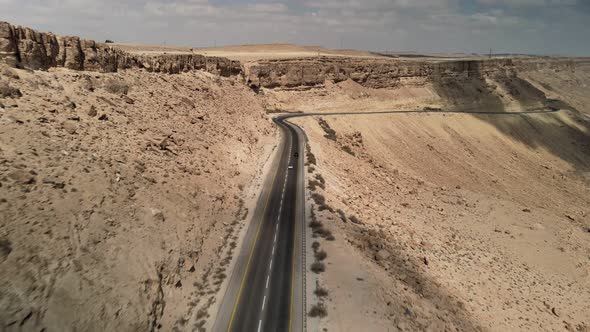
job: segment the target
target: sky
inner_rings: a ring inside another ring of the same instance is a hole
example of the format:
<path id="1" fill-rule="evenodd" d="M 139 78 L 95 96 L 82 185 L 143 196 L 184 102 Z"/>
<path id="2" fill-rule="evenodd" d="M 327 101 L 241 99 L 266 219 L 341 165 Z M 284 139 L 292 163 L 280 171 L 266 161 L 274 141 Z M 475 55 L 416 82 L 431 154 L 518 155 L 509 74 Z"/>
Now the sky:
<path id="1" fill-rule="evenodd" d="M 434 53 L 488 53 L 491 48 L 494 53 L 507 53 L 590 56 L 590 0 L 268 0 L 262 1 L 242 0 L 37 0 L 0 0 L 0 20 L 62 35 L 75 35 L 99 41 L 110 39 L 114 41 L 199 47 L 264 43 L 292 43 L 304 45 L 315 45 L 332 48 L 349 48 L 378 51 L 410 51 Z"/>

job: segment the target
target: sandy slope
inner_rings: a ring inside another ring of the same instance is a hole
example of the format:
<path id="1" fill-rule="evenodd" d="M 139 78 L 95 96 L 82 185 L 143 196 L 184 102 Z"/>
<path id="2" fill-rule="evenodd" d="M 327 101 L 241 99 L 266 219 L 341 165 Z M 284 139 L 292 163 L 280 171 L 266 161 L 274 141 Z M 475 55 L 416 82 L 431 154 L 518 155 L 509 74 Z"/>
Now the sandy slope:
<path id="1" fill-rule="evenodd" d="M 564 330 L 587 331 L 590 327 L 590 271 L 589 267 L 590 211 L 590 122 L 574 110 L 556 114 L 516 116 L 421 114 L 322 117 L 336 133 L 336 141 L 328 139 L 318 117 L 295 120 L 306 130 L 317 164 L 313 174 L 321 174 L 326 182 L 326 189 L 315 188 L 334 210 L 341 209 L 347 217 L 357 216 L 361 223 L 343 222 L 338 213 L 318 212 L 318 216 L 336 236 L 336 241 L 320 241 L 327 252 L 327 271 L 321 275 L 322 283 L 329 291 L 328 316 L 319 321 L 319 326 L 334 331 L 369 329 L 377 331 L 400 330 L 491 330 L 495 331 Z M 542 106 L 543 97 L 523 79 L 509 81 L 467 82 L 465 86 L 408 86 L 390 91 L 365 89 L 348 81 L 322 90 L 302 92 L 268 92 L 268 103 L 295 110 L 305 102 L 317 110 L 352 111 L 371 108 L 381 109 L 427 105 L 456 109 L 469 109 L 514 111 Z M 570 107 L 584 101 L 570 97 L 585 94 L 579 89 L 558 97 Z"/>
<path id="2" fill-rule="evenodd" d="M 142 331 L 199 328 L 210 315 L 208 311 L 223 279 L 250 201 L 257 191 L 257 175 L 275 142 L 276 129 L 271 125 L 254 93 L 233 79 L 225 79 L 198 72 L 169 76 L 133 70 L 118 74 L 104 74 L 55 70 L 44 72 L 2 69 L 2 84 L 20 92 L 21 96 L 0 98 L 0 241 L 0 330 L 29 330 Z"/>

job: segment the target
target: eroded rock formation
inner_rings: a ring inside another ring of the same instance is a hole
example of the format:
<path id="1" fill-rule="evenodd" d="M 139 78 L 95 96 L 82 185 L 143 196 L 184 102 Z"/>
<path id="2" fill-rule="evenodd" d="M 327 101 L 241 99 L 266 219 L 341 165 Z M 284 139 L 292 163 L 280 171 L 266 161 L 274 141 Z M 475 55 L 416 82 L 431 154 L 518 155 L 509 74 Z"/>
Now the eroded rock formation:
<path id="1" fill-rule="evenodd" d="M 86 70 L 106 72 L 115 72 L 120 69 L 135 67 L 144 68 L 149 71 L 169 73 L 176 73 L 193 70 L 202 70 L 223 76 L 239 75 L 243 72 L 240 62 L 218 57 L 208 57 L 197 54 L 182 54 L 140 55 L 130 54 L 110 46 L 93 41 L 70 36 L 58 36 L 51 33 L 38 32 L 29 28 L 14 26 L 6 22 L 0 22 L 0 63 L 5 63 L 11 66 L 37 70 L 44 70 L 54 67 L 63 67 L 75 70 Z"/>
<path id="2" fill-rule="evenodd" d="M 245 64 L 245 76 L 249 85 L 256 88 L 260 87 L 269 88 L 287 88 L 322 85 L 326 80 L 338 82 L 350 79 L 366 87 L 375 88 L 387 88 L 394 87 L 404 84 L 412 84 L 419 85 L 427 82 L 490 76 L 515 77 L 519 71 L 535 70 L 541 68 L 551 68 L 555 70 L 573 70 L 579 61 L 558 59 L 554 61 L 535 58 L 528 60 L 515 60 L 507 58 L 479 60 L 419 61 L 388 59 L 360 59 L 325 57 L 315 58 L 283 59 L 259 61 Z"/>

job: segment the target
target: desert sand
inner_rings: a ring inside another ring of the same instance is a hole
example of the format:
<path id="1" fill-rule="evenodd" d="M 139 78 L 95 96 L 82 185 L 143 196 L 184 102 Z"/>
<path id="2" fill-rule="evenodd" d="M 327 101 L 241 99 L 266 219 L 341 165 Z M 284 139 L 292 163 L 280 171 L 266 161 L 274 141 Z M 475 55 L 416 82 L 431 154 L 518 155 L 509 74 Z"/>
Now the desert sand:
<path id="1" fill-rule="evenodd" d="M 200 72 L 169 76 L 131 70 L 118 74 L 83 73 L 61 69 L 34 72 L 3 67 L 1 81 L 19 94 L 1 99 L 0 151 L 2 160 L 0 189 L 2 289 L 0 319 L 3 329 L 32 330 L 36 327 L 51 330 L 73 329 L 91 331 L 117 330 L 192 329 L 203 325 L 226 273 L 241 228 L 261 178 L 260 171 L 276 142 L 276 132 L 253 93 L 234 79 L 226 79 Z"/>
<path id="2" fill-rule="evenodd" d="M 294 120 L 308 133 L 310 148 L 317 161 L 309 180 L 320 174 L 325 181 L 325 189 L 315 186 L 309 193 L 320 193 L 334 212 L 320 211 L 321 205 L 313 204 L 317 217 L 335 236 L 336 241 L 319 241 L 327 253 L 326 272 L 320 275 L 320 284 L 330 292 L 325 300 L 328 316 L 314 323 L 320 328 L 334 331 L 355 330 L 388 331 L 394 330 L 463 331 L 476 330 L 509 331 L 541 330 L 546 331 L 586 331 L 589 327 L 590 307 L 587 300 L 590 296 L 589 243 L 590 152 L 589 148 L 590 122 L 580 111 L 588 112 L 583 86 L 564 95 L 549 88 L 553 97 L 581 107 L 579 111 L 572 107 L 553 114 L 514 115 L 421 114 L 317 116 Z M 351 81 L 326 86 L 322 91 L 271 93 L 268 98 L 282 107 L 322 112 L 431 107 L 471 110 L 475 96 L 455 94 L 451 88 L 443 95 L 437 86 L 402 87 L 388 91 L 367 89 Z M 537 108 L 532 88 L 528 87 L 499 97 L 494 92 L 480 98 L 479 111 L 518 111 Z M 539 75 L 539 86 L 559 86 L 560 82 L 545 83 Z M 507 83 L 488 81 L 499 89 Z M 477 86 L 471 82 L 462 92 Z M 329 130 L 336 132 L 331 140 Z M 578 72 L 575 77 L 588 77 Z"/>

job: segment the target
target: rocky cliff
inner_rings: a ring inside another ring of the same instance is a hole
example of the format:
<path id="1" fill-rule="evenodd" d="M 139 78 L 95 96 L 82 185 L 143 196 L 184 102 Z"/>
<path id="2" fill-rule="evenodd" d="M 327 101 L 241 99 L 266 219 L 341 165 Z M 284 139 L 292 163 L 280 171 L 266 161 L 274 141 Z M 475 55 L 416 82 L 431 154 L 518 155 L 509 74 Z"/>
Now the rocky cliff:
<path id="1" fill-rule="evenodd" d="M 338 82 L 350 79 L 366 87 L 375 88 L 387 88 L 399 86 L 403 84 L 421 85 L 427 82 L 495 76 L 514 77 L 520 72 L 532 71 L 541 69 L 564 70 L 572 70 L 581 65 L 590 66 L 590 59 L 554 58 L 533 58 L 470 60 L 405 60 L 385 58 L 365 58 L 323 57 L 288 59 L 262 60 L 243 64 L 226 58 L 205 56 L 198 54 L 161 54 L 155 55 L 131 54 L 109 45 L 74 37 L 57 36 L 51 33 L 44 33 L 0 21 L 0 63 L 6 63 L 14 67 L 45 70 L 52 67 L 63 67 L 76 70 L 88 70 L 106 72 L 115 72 L 121 69 L 137 67 L 153 72 L 176 73 L 194 70 L 201 70 L 223 76 L 243 75 L 248 85 L 253 88 L 278 88 L 311 87 L 321 85 L 327 80 Z"/>
<path id="2" fill-rule="evenodd" d="M 224 76 L 238 75 L 242 73 L 242 68 L 240 62 L 218 57 L 209 57 L 197 54 L 134 55 L 95 41 L 66 36 L 58 36 L 51 33 L 38 32 L 29 28 L 14 26 L 6 22 L 0 22 L 0 63 L 5 63 L 11 66 L 37 70 L 45 70 L 52 67 L 63 67 L 75 70 L 86 70 L 108 72 L 115 72 L 120 69 L 139 67 L 153 72 L 176 73 L 194 70 L 202 70 Z"/>
<path id="3" fill-rule="evenodd" d="M 305 86 L 317 86 L 322 84 L 327 80 L 338 82 L 350 79 L 366 87 L 373 88 L 387 88 L 394 87 L 404 84 L 421 85 L 427 82 L 498 76 L 505 77 L 514 77 L 520 72 L 536 70 L 543 68 L 547 68 L 555 70 L 575 70 L 576 66 L 589 64 L 588 59 L 552 59 L 536 58 L 515 60 L 507 58 L 479 60 L 423 61 L 384 59 L 318 57 L 320 58 L 307 58 L 260 61 L 245 64 L 245 76 L 249 85 L 254 88 L 289 88 Z"/>
<path id="4" fill-rule="evenodd" d="M 510 76 L 516 75 L 515 67 L 510 59 L 506 59 L 483 61 L 446 61 L 442 62 L 426 61 L 408 61 L 388 59 L 367 59 L 333 58 L 324 57 L 320 58 L 304 58 L 298 59 L 261 61 L 245 65 L 245 75 L 249 84 L 254 87 L 262 87 L 269 88 L 282 87 L 313 86 L 321 84 L 326 80 L 338 82 L 350 79 L 367 87 L 376 88 L 395 87 L 402 83 L 412 82 L 419 84 L 429 80 L 477 76 L 499 73 Z"/>

